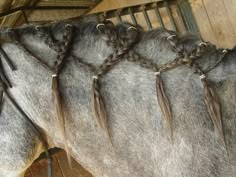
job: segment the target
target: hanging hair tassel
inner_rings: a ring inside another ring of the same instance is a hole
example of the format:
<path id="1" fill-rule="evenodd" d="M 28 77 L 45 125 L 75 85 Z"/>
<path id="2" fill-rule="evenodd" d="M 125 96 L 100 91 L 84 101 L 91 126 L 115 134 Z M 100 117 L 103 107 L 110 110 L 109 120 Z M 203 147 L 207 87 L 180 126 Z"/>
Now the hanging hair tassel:
<path id="1" fill-rule="evenodd" d="M 93 77 L 92 92 L 92 108 L 94 116 L 96 120 L 97 125 L 102 129 L 105 134 L 109 139 L 112 145 L 112 142 L 108 126 L 107 121 L 107 116 L 104 103 L 102 97 L 100 93 L 100 89 L 98 77 L 96 76 Z"/>
<path id="2" fill-rule="evenodd" d="M 163 85 L 160 74 L 161 74 L 160 72 L 156 72 L 155 74 L 156 76 L 156 89 L 157 97 L 160 107 L 162 113 L 167 123 L 168 127 L 170 131 L 170 140 L 173 141 L 173 135 L 172 122 L 172 118 L 171 111 L 168 99 L 165 93 Z"/>
<path id="3" fill-rule="evenodd" d="M 60 96 L 58 85 L 58 76 L 57 74 L 53 74 L 52 77 L 52 97 L 56 112 L 57 124 L 60 132 L 62 136 L 62 138 L 64 142 L 65 150 L 67 154 L 67 157 L 70 168 L 72 168 L 72 163 L 71 156 L 70 156 L 68 147 L 66 139 L 65 126 L 64 112 L 63 109 Z"/>
<path id="4" fill-rule="evenodd" d="M 207 107 L 208 112 L 212 122 L 214 126 L 214 129 L 217 130 L 224 142 L 224 136 L 222 123 L 221 116 L 221 109 L 219 100 L 213 89 L 213 88 L 210 87 L 206 79 L 206 77 L 203 73 L 200 77 L 201 81 L 203 85 L 204 91 L 204 100 Z"/>

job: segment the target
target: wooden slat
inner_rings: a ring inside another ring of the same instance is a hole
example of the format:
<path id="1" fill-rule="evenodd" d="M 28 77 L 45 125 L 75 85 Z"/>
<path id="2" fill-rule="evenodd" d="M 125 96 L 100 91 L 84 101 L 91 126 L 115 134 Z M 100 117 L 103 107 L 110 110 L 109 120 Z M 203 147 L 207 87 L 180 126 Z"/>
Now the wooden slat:
<path id="1" fill-rule="evenodd" d="M 191 5 L 193 13 L 194 16 L 199 28 L 202 38 L 206 41 L 208 41 L 216 45 L 218 45 L 218 42 L 216 38 L 210 22 L 206 11 L 203 5 L 202 0 L 190 0 Z"/>
<path id="2" fill-rule="evenodd" d="M 45 160 L 41 160 L 33 164 L 30 168 L 31 172 L 33 177 L 47 177 L 47 161 Z M 52 171 L 53 177 L 64 177 L 62 173 L 59 165 L 58 164 L 55 156 L 52 156 Z"/>
<path id="3" fill-rule="evenodd" d="M 220 47 L 229 47 L 229 48 L 235 44 L 235 39 L 233 39 L 234 31 L 228 17 L 228 15 L 225 8 L 224 9 L 224 4 L 222 0 L 214 0 L 214 4 L 212 1 L 213 0 L 203 0 L 204 3 L 203 4 L 206 10 L 213 30 L 216 38 Z"/>
<path id="4" fill-rule="evenodd" d="M 80 165 L 74 160 L 72 158 L 72 168 L 71 170 L 67 161 L 65 152 L 63 151 L 64 152 L 60 152 L 56 154 L 56 157 L 58 161 L 58 163 L 64 176 L 65 177 L 91 177 L 93 176 L 89 173 Z"/>
<path id="5" fill-rule="evenodd" d="M 155 12 L 155 6 L 153 6 L 147 10 L 147 14 L 149 19 L 151 23 L 152 28 L 157 28 L 162 26 L 160 22 L 160 19 L 158 19 L 157 15 Z M 160 7 L 162 8 L 158 8 L 158 12 L 159 12 L 162 19 L 163 25 L 164 23 L 165 28 L 172 30 L 174 30 L 173 27 L 173 23 L 171 23 L 170 18 L 167 13 L 167 11 L 165 7 Z M 142 7 L 141 5 L 141 8 L 136 7 L 136 9 L 139 9 L 137 13 L 137 10 L 134 14 L 135 19 L 137 20 L 137 24 L 139 24 L 145 30 L 146 30 L 150 29 L 150 25 L 149 28 L 146 20 L 145 20 L 143 12 L 141 11 Z M 183 32 L 184 31 L 184 27 L 176 13 L 176 11 L 173 7 L 173 5 L 169 7 L 173 10 L 169 11 L 171 12 L 177 26 L 177 28 L 179 32 Z M 132 23 L 132 21 L 129 15 L 125 15 L 123 16 L 122 17 L 123 21 L 127 21 Z M 111 22 L 117 23 L 118 21 L 118 20 L 114 18 L 110 18 L 108 19 L 113 21 Z"/>
<path id="6" fill-rule="evenodd" d="M 186 32 L 186 31 L 182 18 L 181 20 L 181 15 L 179 13 L 181 12 L 178 12 L 178 6 L 171 6 L 172 12 L 173 12 L 173 16 L 176 26 L 178 32 L 182 33 Z"/>
<path id="7" fill-rule="evenodd" d="M 1 23 L 1 27 L 12 27 L 16 24 L 17 20 L 22 17 L 22 12 L 18 11 L 19 12 L 15 12 L 15 13 L 5 17 L 4 18 Z"/>
<path id="8" fill-rule="evenodd" d="M 16 12 L 10 15 L 4 17 L 4 18 L 1 23 L 1 26 L 12 27 L 16 25 L 14 24 L 16 24 L 18 20 L 20 20 L 20 24 L 18 21 L 18 25 L 20 25 L 25 21 L 24 18 L 23 13 L 21 11 L 17 11 L 19 12 Z M 25 0 L 23 1 L 13 1 L 12 6 L 12 8 L 14 8 L 25 5 L 29 5 L 29 6 L 34 4 L 37 1 L 35 0 Z"/>

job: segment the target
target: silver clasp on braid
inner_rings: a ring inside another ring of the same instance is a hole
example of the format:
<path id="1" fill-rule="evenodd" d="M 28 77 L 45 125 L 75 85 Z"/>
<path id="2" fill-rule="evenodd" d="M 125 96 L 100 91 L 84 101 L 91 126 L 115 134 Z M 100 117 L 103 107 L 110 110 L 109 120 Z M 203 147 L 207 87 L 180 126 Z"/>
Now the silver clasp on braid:
<path id="1" fill-rule="evenodd" d="M 199 76 L 201 77 L 200 78 L 201 80 L 206 78 L 206 76 L 207 75 L 203 74 Z"/>
<path id="2" fill-rule="evenodd" d="M 172 38 L 177 36 L 175 35 L 169 35 L 171 36 L 167 37 L 167 41 L 168 40 L 174 39 Z"/>
<path id="3" fill-rule="evenodd" d="M 94 80 L 98 80 L 98 77 L 99 76 L 95 75 L 92 77 Z"/>
<path id="4" fill-rule="evenodd" d="M 127 31 L 128 29 L 128 31 L 132 29 L 136 30 L 137 32 L 137 28 L 133 26 L 129 26 L 131 27 L 128 27 Z"/>
<path id="5" fill-rule="evenodd" d="M 72 28 L 74 26 L 71 24 L 65 24 L 65 28 Z"/>
<path id="6" fill-rule="evenodd" d="M 39 36 L 43 36 L 42 31 L 39 31 L 41 30 L 39 29 L 43 27 L 41 25 L 37 25 L 36 27 L 35 25 L 35 29 L 38 33 L 36 34 Z"/>
<path id="7" fill-rule="evenodd" d="M 222 51 L 224 54 L 228 53 L 228 51 L 229 50 L 225 49 Z"/>
<path id="8" fill-rule="evenodd" d="M 52 78 L 59 76 L 56 74 L 52 74 Z"/>
<path id="9" fill-rule="evenodd" d="M 207 43 L 203 42 L 200 42 L 198 46 L 200 46 L 201 48 L 202 45 L 207 46 Z"/>
<path id="10" fill-rule="evenodd" d="M 39 27 L 40 28 L 43 26 L 37 25 L 36 27 L 35 25 L 35 30 L 39 31 Z"/>
<path id="11" fill-rule="evenodd" d="M 96 25 L 96 28 L 99 32 L 99 27 L 101 26 L 105 26 L 105 24 L 101 23 L 100 23 Z"/>

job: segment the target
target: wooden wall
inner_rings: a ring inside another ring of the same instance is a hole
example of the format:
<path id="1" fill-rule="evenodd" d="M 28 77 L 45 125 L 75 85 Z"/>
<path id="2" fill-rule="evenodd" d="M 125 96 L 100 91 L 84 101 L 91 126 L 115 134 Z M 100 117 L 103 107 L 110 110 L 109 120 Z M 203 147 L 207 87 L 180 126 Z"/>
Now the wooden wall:
<path id="1" fill-rule="evenodd" d="M 218 45 L 218 46 L 222 47 L 226 47 L 230 48 L 236 45 L 236 0 L 190 0 L 191 6 L 201 34 L 204 39 Z"/>

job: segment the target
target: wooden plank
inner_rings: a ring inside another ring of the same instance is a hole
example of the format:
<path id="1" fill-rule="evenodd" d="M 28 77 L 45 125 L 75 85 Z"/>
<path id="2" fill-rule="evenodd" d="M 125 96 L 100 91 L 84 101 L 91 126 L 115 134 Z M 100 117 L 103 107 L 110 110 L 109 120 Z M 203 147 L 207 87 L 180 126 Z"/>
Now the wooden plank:
<path id="1" fill-rule="evenodd" d="M 118 0 L 120 1 L 114 0 L 104 0 L 101 2 L 95 7 L 90 11 L 87 13 L 89 14 L 101 12 L 117 9 L 119 9 L 132 6 L 144 4 L 154 2 L 161 1 L 163 0 L 134 0 L 136 1 L 132 0 Z"/>
<path id="2" fill-rule="evenodd" d="M 176 26 L 178 32 L 182 33 L 186 32 L 186 30 L 182 19 L 181 18 L 180 12 L 178 12 L 178 8 L 177 5 L 175 6 L 171 6 L 171 9 L 173 13 L 173 16 Z"/>
<path id="3" fill-rule="evenodd" d="M 16 23 L 18 19 L 22 17 L 22 12 L 18 11 L 19 12 L 15 12 L 15 13 L 4 17 L 1 23 L 1 27 L 13 27 Z"/>
<path id="4" fill-rule="evenodd" d="M 69 6 L 73 6 L 88 7 L 92 7 L 96 5 L 97 3 L 97 2 L 89 0 L 63 0 L 57 1 L 53 0 L 49 1 L 47 0 L 43 0 L 45 1 L 41 1 L 37 3 L 37 6 L 63 6 L 61 7 Z"/>
<path id="5" fill-rule="evenodd" d="M 227 12 L 230 20 L 230 22 L 234 30 L 234 39 L 236 39 L 236 1 L 234 0 L 223 0 L 223 2 L 225 6 Z"/>
<path id="6" fill-rule="evenodd" d="M 0 3 L 0 13 L 1 13 L 9 9 L 13 0 L 1 0 Z"/>
<path id="7" fill-rule="evenodd" d="M 193 14 L 198 25 L 200 32 L 200 33 L 202 37 L 205 41 L 208 41 L 216 45 L 218 45 L 218 42 L 216 38 L 210 22 L 206 11 L 203 5 L 202 0 L 190 0 L 190 3 L 192 8 Z"/>
<path id="8" fill-rule="evenodd" d="M 33 164 L 30 168 L 31 172 L 32 172 L 32 176 L 35 177 L 40 177 L 44 176 L 46 177 L 47 175 L 47 166 L 45 165 L 40 164 L 42 163 L 37 162 Z"/>
<path id="9" fill-rule="evenodd" d="M 230 48 L 235 45 L 235 39 L 233 38 L 234 32 L 234 31 L 230 22 L 226 9 L 224 8 L 224 4 L 222 0 L 214 0 L 214 4 L 212 1 L 213 0 L 203 0 L 203 4 L 206 10 L 213 30 L 217 40 L 220 47 L 223 47 Z"/>
<path id="10" fill-rule="evenodd" d="M 92 177 L 92 175 L 88 172 L 80 165 L 74 160 L 72 158 L 72 168 L 71 170 L 67 161 L 66 154 L 63 150 L 63 152 L 60 152 L 56 154 L 56 157 L 59 165 L 64 176 L 65 177 Z"/>
<path id="11" fill-rule="evenodd" d="M 80 10 L 73 9 L 69 10 L 45 10 L 41 11 L 37 10 L 32 11 L 28 16 L 28 20 L 29 22 L 33 22 L 38 21 L 36 22 L 51 21 L 56 21 L 70 18 L 74 18 L 79 16 L 85 13 L 83 12 L 86 12 L 86 9 Z"/>
<path id="12" fill-rule="evenodd" d="M 17 25 L 21 25 L 25 20 L 24 19 L 23 13 L 21 11 L 17 11 L 19 12 L 16 12 L 10 15 L 4 17 L 1 23 L 1 27 L 4 26 L 8 27 L 12 27 L 16 25 L 17 24 Z M 35 0 L 25 0 L 23 1 L 13 1 L 12 7 L 14 8 L 25 5 L 31 6 L 32 5 L 37 1 Z M 18 19 L 20 21 L 17 23 Z"/>
<path id="13" fill-rule="evenodd" d="M 153 10 L 148 10 L 147 12 L 149 17 L 152 24 L 153 29 L 154 28 L 158 28 L 162 26 L 161 25 L 159 22 L 157 17 L 155 13 L 155 12 L 154 8 Z"/>
<path id="14" fill-rule="evenodd" d="M 25 174 L 24 177 L 33 177 L 30 171 L 30 167 L 29 170 L 28 168 Z"/>

